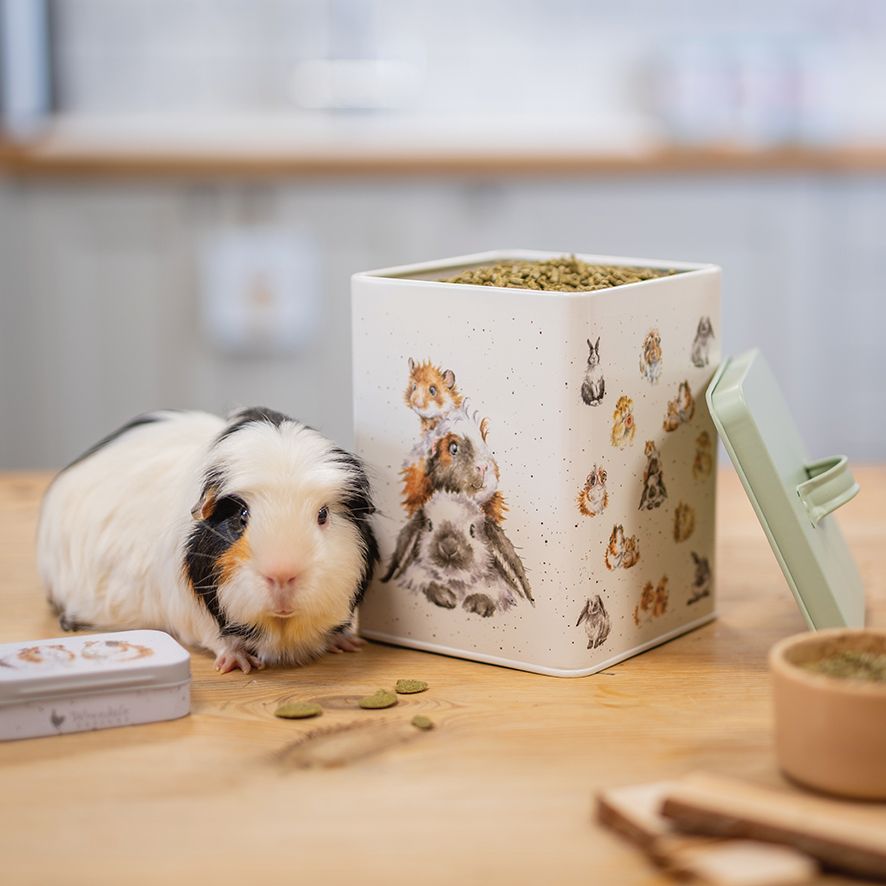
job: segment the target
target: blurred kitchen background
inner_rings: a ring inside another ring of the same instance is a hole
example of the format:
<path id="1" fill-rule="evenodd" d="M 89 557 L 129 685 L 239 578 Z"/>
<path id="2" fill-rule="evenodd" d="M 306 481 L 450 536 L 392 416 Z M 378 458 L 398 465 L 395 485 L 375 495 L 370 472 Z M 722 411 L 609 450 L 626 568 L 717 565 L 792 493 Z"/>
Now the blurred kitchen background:
<path id="1" fill-rule="evenodd" d="M 290 412 L 350 443 L 349 275 L 359 270 L 504 246 L 715 262 L 724 268 L 723 353 L 760 346 L 782 380 L 814 456 L 843 452 L 859 460 L 886 459 L 886 8 L 882 0 L 676 0 L 445 0 L 0 0 L 0 469 L 57 467 L 131 414 L 163 406 L 221 410 L 258 402 Z"/>

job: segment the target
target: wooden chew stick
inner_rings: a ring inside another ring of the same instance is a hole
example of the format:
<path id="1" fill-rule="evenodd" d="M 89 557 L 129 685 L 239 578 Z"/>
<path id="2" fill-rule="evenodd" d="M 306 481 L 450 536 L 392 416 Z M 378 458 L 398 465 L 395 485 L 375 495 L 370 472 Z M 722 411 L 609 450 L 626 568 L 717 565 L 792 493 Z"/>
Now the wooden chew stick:
<path id="1" fill-rule="evenodd" d="M 794 846 L 832 867 L 861 876 L 886 878 L 886 831 L 851 815 L 859 807 L 804 794 L 788 793 L 756 786 L 732 779 L 699 774 L 675 783 L 667 793 L 661 812 L 682 830 L 724 837 L 740 837 Z"/>
<path id="2" fill-rule="evenodd" d="M 746 841 L 726 841 L 714 838 L 682 835 L 659 811 L 665 797 L 677 787 L 678 782 L 657 782 L 605 790 L 597 795 L 596 814 L 600 822 L 624 836 L 647 853 L 653 861 L 670 872 L 718 886 L 785 886 L 810 882 L 817 875 L 817 865 L 805 855 L 789 848 Z"/>

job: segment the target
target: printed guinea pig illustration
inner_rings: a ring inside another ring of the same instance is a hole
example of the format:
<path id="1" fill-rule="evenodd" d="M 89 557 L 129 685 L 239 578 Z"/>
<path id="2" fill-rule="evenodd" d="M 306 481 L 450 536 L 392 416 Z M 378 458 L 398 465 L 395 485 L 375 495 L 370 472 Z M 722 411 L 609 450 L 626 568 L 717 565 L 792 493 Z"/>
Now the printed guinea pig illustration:
<path id="1" fill-rule="evenodd" d="M 593 344 L 587 339 L 589 353 L 585 375 L 581 388 L 581 398 L 586 405 L 595 406 L 601 403 L 605 394 L 605 381 L 600 364 L 599 348 L 600 339 L 599 336 Z"/>
<path id="2" fill-rule="evenodd" d="M 486 514 L 475 498 L 461 493 L 439 491 L 432 496 L 401 530 L 383 582 L 394 580 L 402 587 L 421 593 L 433 604 L 450 610 L 458 606 L 485 618 L 509 608 L 522 598 L 534 604 L 530 586 L 520 559 L 500 526 Z"/>
<path id="3" fill-rule="evenodd" d="M 592 517 L 602 513 L 608 505 L 608 493 L 606 488 L 607 472 L 602 468 L 595 465 L 587 477 L 584 486 L 578 496 L 578 509 L 582 515 Z"/>
<path id="4" fill-rule="evenodd" d="M 408 515 L 412 515 L 425 504 L 436 491 L 460 492 L 475 497 L 490 517 L 500 524 L 504 521 L 507 508 L 503 495 L 498 489 L 500 475 L 498 466 L 487 443 L 490 422 L 486 417 L 478 422 L 476 413 L 471 415 L 466 401 L 458 408 L 449 412 L 414 447 L 401 472 L 403 480 L 402 506 Z"/>
<path id="5" fill-rule="evenodd" d="M 695 569 L 692 587 L 692 593 L 687 601 L 687 605 L 691 605 L 710 595 L 711 591 L 711 571 L 708 558 L 700 556 L 695 552 L 691 553 Z"/>
<path id="6" fill-rule="evenodd" d="M 710 341 L 714 336 L 713 326 L 710 317 L 706 316 L 702 316 L 699 321 L 695 337 L 692 345 L 691 356 L 692 363 L 695 367 L 702 368 L 709 364 L 709 353 Z"/>
<path id="7" fill-rule="evenodd" d="M 613 425 L 611 433 L 611 443 L 614 447 L 623 448 L 632 443 L 636 432 L 633 415 L 633 400 L 624 394 L 618 400 L 613 415 Z"/>
<path id="8" fill-rule="evenodd" d="M 667 610 L 669 596 L 667 576 L 663 576 L 655 587 L 651 582 L 647 582 L 642 590 L 640 600 L 633 610 L 633 620 L 636 625 L 656 619 L 664 615 Z"/>
<path id="9" fill-rule="evenodd" d="M 674 529 L 673 533 L 675 542 L 679 543 L 688 540 L 694 532 L 695 526 L 695 511 L 691 506 L 681 501 L 675 509 L 674 522 Z"/>
<path id="10" fill-rule="evenodd" d="M 19 649 L 12 663 L 6 666 L 63 666 L 71 664 L 76 657 L 75 653 L 60 644 L 45 644 Z"/>
<path id="11" fill-rule="evenodd" d="M 611 629 L 609 616 L 599 593 L 592 599 L 588 598 L 575 626 L 579 626 L 584 622 L 588 641 L 587 649 L 597 648 L 605 642 L 609 635 Z"/>
<path id="12" fill-rule="evenodd" d="M 81 652 L 81 656 L 85 659 L 116 662 L 134 660 L 150 656 L 154 654 L 153 650 L 148 647 L 126 641 L 112 640 L 92 640 L 86 642 Z"/>
<path id="13" fill-rule="evenodd" d="M 38 560 L 42 578 L 63 625 L 74 623 L 110 629 L 158 628 L 173 634 L 183 643 L 213 651 L 218 671 L 249 670 L 269 664 L 301 664 L 329 649 L 355 650 L 359 642 L 348 633 L 353 614 L 370 580 L 379 553 L 369 520 L 374 511 L 367 475 L 360 461 L 308 426 L 272 410 L 251 407 L 224 419 L 207 413 L 166 411 L 140 416 L 98 443 L 59 473 L 45 494 L 38 531 Z"/>
<path id="14" fill-rule="evenodd" d="M 432 430 L 443 416 L 462 405 L 463 399 L 456 388 L 454 371 L 448 369 L 442 370 L 429 361 L 418 363 L 409 357 L 409 379 L 404 395 L 405 404 L 420 417 L 422 430 L 426 432 Z"/>
<path id="15" fill-rule="evenodd" d="M 622 524 L 616 524 L 613 528 L 604 558 L 605 565 L 610 571 L 620 568 L 630 569 L 637 563 L 640 557 L 639 542 L 636 536 L 625 537 L 624 530 Z"/>
<path id="16" fill-rule="evenodd" d="M 642 377 L 652 384 L 656 384 L 661 376 L 662 368 L 662 359 L 661 338 L 658 329 L 653 329 L 646 336 L 643 343 L 640 360 L 640 370 Z"/>
<path id="17" fill-rule="evenodd" d="M 692 468 L 693 477 L 697 480 L 702 480 L 710 476 L 713 469 L 713 455 L 711 437 L 707 431 L 702 431 L 696 439 L 696 451 Z"/>
<path id="18" fill-rule="evenodd" d="M 647 462 L 643 478 L 643 489 L 639 506 L 640 510 L 644 509 L 651 510 L 660 507 L 667 498 L 667 492 L 663 476 L 660 454 L 654 442 L 650 440 L 646 442 L 644 451 L 647 458 Z"/>
<path id="19" fill-rule="evenodd" d="M 683 380 L 679 385 L 676 397 L 668 402 L 666 415 L 663 424 L 664 430 L 670 432 L 677 430 L 682 424 L 691 420 L 695 412 L 695 402 L 688 381 Z"/>

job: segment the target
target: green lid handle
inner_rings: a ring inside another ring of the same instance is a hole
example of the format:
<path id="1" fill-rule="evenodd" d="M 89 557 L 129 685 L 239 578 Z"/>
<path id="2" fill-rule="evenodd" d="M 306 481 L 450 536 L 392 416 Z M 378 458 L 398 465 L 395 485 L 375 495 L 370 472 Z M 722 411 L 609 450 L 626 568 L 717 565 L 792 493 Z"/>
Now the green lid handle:
<path id="1" fill-rule="evenodd" d="M 811 519 L 813 526 L 817 526 L 829 514 L 855 497 L 860 489 L 848 466 L 848 459 L 844 456 L 836 456 L 821 460 L 806 466 L 806 471 L 809 479 L 796 486 L 796 491 Z"/>

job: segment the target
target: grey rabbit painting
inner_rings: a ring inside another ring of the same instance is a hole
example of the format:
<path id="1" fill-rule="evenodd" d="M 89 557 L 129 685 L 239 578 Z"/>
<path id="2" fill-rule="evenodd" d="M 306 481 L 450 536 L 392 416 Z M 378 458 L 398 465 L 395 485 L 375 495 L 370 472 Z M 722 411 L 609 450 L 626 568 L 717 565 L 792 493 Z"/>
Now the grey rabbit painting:
<path id="1" fill-rule="evenodd" d="M 599 594 L 592 599 L 588 598 L 576 624 L 576 628 L 584 622 L 588 640 L 587 649 L 599 648 L 609 636 L 611 628 L 609 616 Z"/>
<path id="2" fill-rule="evenodd" d="M 484 618 L 508 609 L 521 599 L 535 604 L 523 564 L 501 526 L 507 508 L 499 486 L 499 469 L 487 442 L 489 420 L 469 411 L 468 402 L 459 395 L 440 398 L 431 424 L 426 414 L 416 408 L 417 368 L 427 375 L 437 394 L 442 383 L 454 392 L 454 374 L 448 370 L 443 374 L 429 363 L 417 364 L 411 360 L 406 402 L 421 418 L 421 435 L 403 466 L 403 507 L 409 519 L 401 530 L 382 582 L 396 581 L 398 585 L 419 594 L 438 607 L 449 609 L 461 608 Z"/>
<path id="3" fill-rule="evenodd" d="M 589 351 L 585 376 L 581 388 L 581 398 L 586 405 L 595 406 L 599 405 L 605 397 L 605 381 L 600 364 L 599 348 L 601 339 L 597 337 L 596 342 L 592 344 L 591 339 L 587 339 Z"/>
<path id="4" fill-rule="evenodd" d="M 710 339 L 714 338 L 713 326 L 710 317 L 706 316 L 702 316 L 699 321 L 694 341 L 692 346 L 691 359 L 694 366 L 699 368 L 703 368 L 709 364 L 709 345 Z"/>

